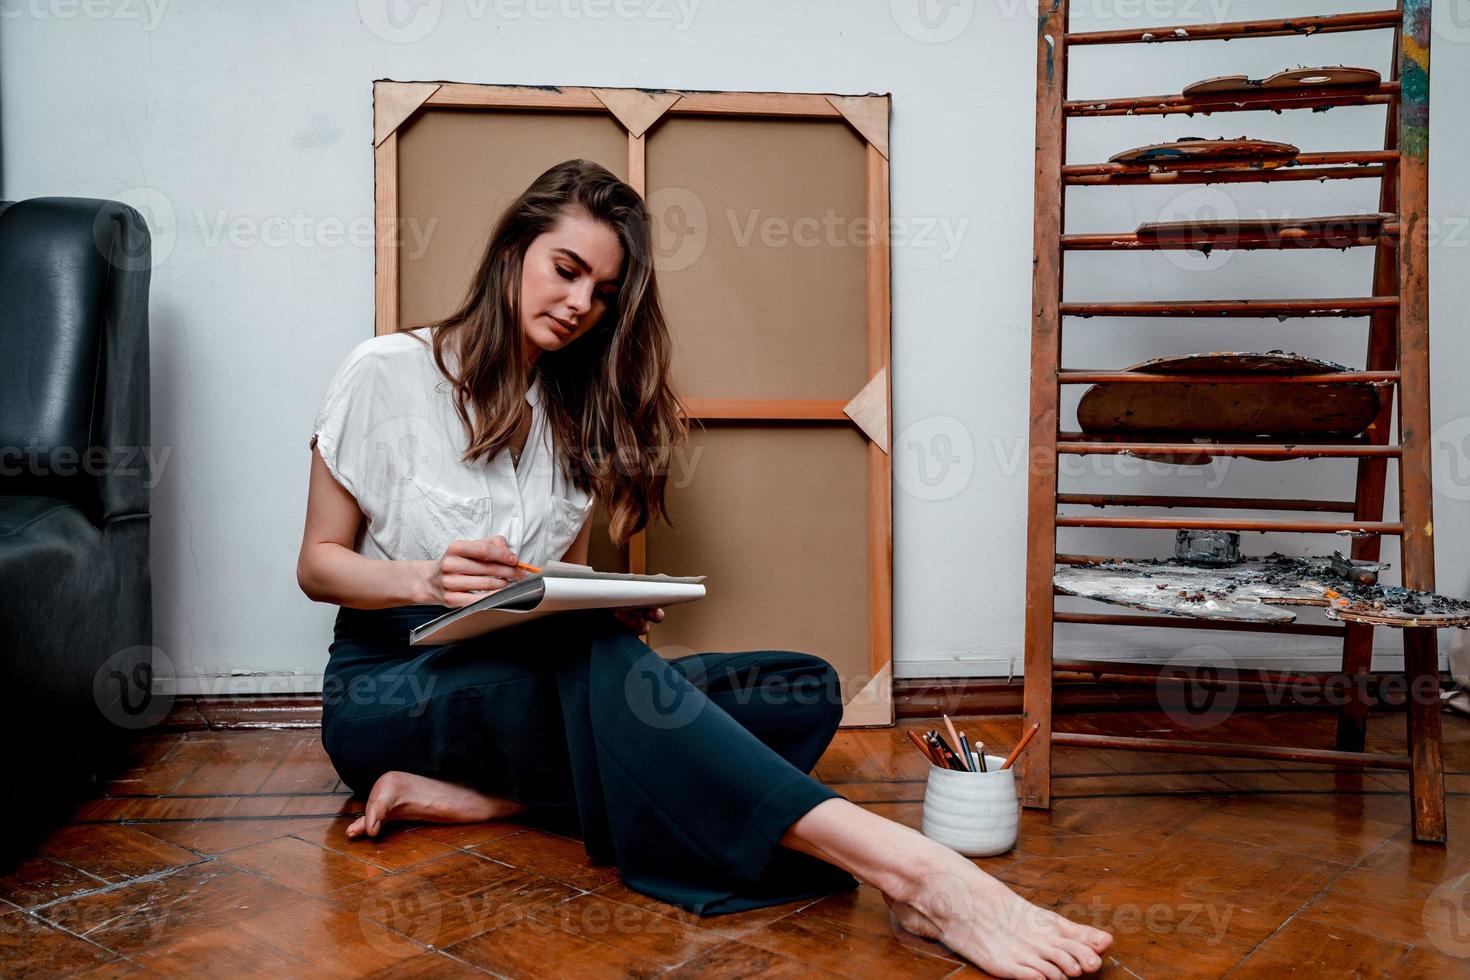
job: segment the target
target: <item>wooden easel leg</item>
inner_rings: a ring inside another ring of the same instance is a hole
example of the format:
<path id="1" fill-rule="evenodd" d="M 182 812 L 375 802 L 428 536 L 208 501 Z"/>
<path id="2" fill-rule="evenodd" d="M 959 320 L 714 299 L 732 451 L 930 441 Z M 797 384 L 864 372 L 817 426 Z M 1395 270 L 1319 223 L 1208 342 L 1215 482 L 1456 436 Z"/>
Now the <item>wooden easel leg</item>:
<path id="1" fill-rule="evenodd" d="M 1371 664 L 1373 627 L 1357 623 L 1347 623 L 1343 644 L 1342 672 L 1349 685 L 1344 703 L 1339 708 L 1336 741 L 1338 751 L 1363 752 L 1365 747 L 1368 703 L 1366 681 Z"/>
<path id="2" fill-rule="evenodd" d="M 1031 638 L 1031 642 L 1042 649 L 1028 649 L 1025 664 L 1023 733 L 1030 730 L 1033 724 L 1040 724 L 1038 736 L 1016 765 L 1021 770 L 1020 788 L 1021 802 L 1026 808 L 1050 809 L 1052 730 L 1052 639 L 1049 628 L 1044 636 L 1039 633 Z"/>
<path id="3" fill-rule="evenodd" d="M 1444 791 L 1440 693 L 1436 631 L 1432 629 L 1413 628 L 1404 630 L 1405 671 L 1409 689 L 1408 705 L 1408 736 L 1411 764 L 1410 798 L 1413 815 L 1413 837 L 1416 842 L 1445 843 L 1447 833 Z"/>

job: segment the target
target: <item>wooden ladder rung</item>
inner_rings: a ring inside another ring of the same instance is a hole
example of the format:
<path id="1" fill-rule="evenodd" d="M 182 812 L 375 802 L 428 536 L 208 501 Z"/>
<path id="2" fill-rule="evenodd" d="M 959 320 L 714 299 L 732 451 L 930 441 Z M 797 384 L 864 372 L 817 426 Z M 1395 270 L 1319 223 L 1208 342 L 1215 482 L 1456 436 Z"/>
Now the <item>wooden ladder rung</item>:
<path id="1" fill-rule="evenodd" d="M 1250 318 L 1341 317 L 1368 316 L 1381 311 L 1398 310 L 1398 297 L 1380 297 L 1277 300 L 1153 301 L 1106 302 L 1064 302 L 1058 305 L 1061 316 L 1082 317 L 1106 316 L 1123 317 L 1231 317 Z"/>
<path id="2" fill-rule="evenodd" d="M 1406 770 L 1411 766 L 1407 756 L 1314 749 L 1199 741 L 1182 739 L 1176 740 L 1063 732 L 1052 732 L 1052 744 L 1093 749 L 1118 749 L 1198 755 L 1267 759 L 1271 760 Z"/>
<path id="3" fill-rule="evenodd" d="M 1301 229 L 1287 229 L 1271 234 L 1257 234 L 1230 231 L 1202 232 L 1198 236 L 1154 238 L 1142 236 L 1133 232 L 1116 234 L 1098 233 L 1061 235 L 1061 248 L 1071 251 L 1115 251 L 1201 250 L 1214 251 L 1284 249 L 1341 249 L 1351 247 L 1377 246 L 1398 236 L 1399 226 L 1393 223 L 1384 225 L 1381 232 L 1376 234 L 1317 234 Z"/>
<path id="4" fill-rule="evenodd" d="M 1122 371 L 1083 369 L 1061 369 L 1056 372 L 1059 384 L 1133 383 L 1144 384 L 1340 384 L 1358 383 L 1389 384 L 1400 381 L 1400 371 L 1343 371 L 1324 374 L 1275 374 L 1253 373 L 1219 374 L 1156 373 L 1138 371 Z"/>
<path id="5" fill-rule="evenodd" d="M 1053 622 L 1077 625 L 1112 625 L 1178 629 L 1217 630 L 1340 637 L 1346 633 L 1345 627 L 1320 624 L 1292 622 L 1249 622 L 1199 619 L 1188 617 L 1083 613 L 1056 611 L 1053 615 Z"/>
<path id="6" fill-rule="evenodd" d="M 1333 513 L 1352 513 L 1356 510 L 1354 501 L 1258 498 L 1235 498 L 1126 494 L 1101 494 L 1057 493 L 1056 504 L 1101 507 L 1153 507 L 1234 510 L 1240 509 L 1251 510 L 1299 511 Z"/>
<path id="7" fill-rule="evenodd" d="M 1340 672 L 1320 671 L 1281 672 L 1263 668 L 1238 668 L 1213 664 L 1187 665 L 1171 663 L 1157 663 L 1099 660 L 1053 660 L 1053 670 L 1074 673 L 1104 673 L 1157 679 L 1177 677 L 1181 671 L 1209 670 L 1209 677 L 1198 678 L 1201 683 L 1221 684 L 1242 683 L 1282 685 L 1336 680 L 1342 676 Z"/>
<path id="8" fill-rule="evenodd" d="M 1381 104 L 1391 102 L 1400 92 L 1400 84 L 1395 81 L 1369 87 L 1343 86 L 1291 89 L 1261 89 L 1250 91 L 1205 94 L 1193 96 L 1180 94 L 1093 100 L 1075 100 L 1064 103 L 1063 110 L 1067 117 L 1099 117 L 1141 115 L 1195 114 L 1209 115 L 1218 112 L 1269 111 Z"/>
<path id="9" fill-rule="evenodd" d="M 1404 532 L 1402 523 L 1375 521 L 1352 522 L 1336 521 L 1296 521 L 1277 519 L 1233 519 L 1170 517 L 1106 517 L 1057 514 L 1056 527 L 1090 528 L 1175 529 L 1309 533 L 1347 533 L 1361 535 L 1378 535 L 1401 536 Z"/>
<path id="10" fill-rule="evenodd" d="M 1056 439 L 1061 443 L 1091 442 L 1173 443 L 1183 439 L 1219 439 L 1226 438 L 1225 434 L 1196 432 L 1183 433 L 1139 430 L 1126 433 L 1090 432 L 1075 430 L 1058 430 Z M 1380 444 L 1364 436 L 1350 437 L 1303 433 L 1274 439 L 1276 443 L 1286 445 L 1363 445 Z M 1243 439 L 1252 438 L 1247 434 Z"/>
<path id="11" fill-rule="evenodd" d="M 1308 167 L 1304 168 L 1282 167 L 1272 169 L 1192 172 L 1188 171 L 1136 172 L 1112 174 L 1069 176 L 1063 181 L 1066 186 L 1118 186 L 1293 182 L 1339 180 L 1382 179 L 1389 174 L 1388 166 L 1381 164 L 1341 167 Z"/>
<path id="12" fill-rule="evenodd" d="M 1068 32 L 1065 36 L 1065 45 L 1154 43 L 1286 36 L 1373 30 L 1399 26 L 1402 17 L 1396 9 L 1294 18 L 1156 27 L 1112 31 Z"/>
<path id="13" fill-rule="evenodd" d="M 1056 450 L 1058 454 L 1072 455 L 1207 456 L 1244 456 L 1279 459 L 1401 457 L 1401 447 L 1396 445 L 1292 444 L 1246 444 L 1202 443 L 1100 442 L 1059 443 Z"/>
<path id="14" fill-rule="evenodd" d="M 1299 154 L 1289 162 L 1274 168 L 1262 168 L 1248 160 L 1189 161 L 1145 164 L 1114 162 L 1090 163 L 1065 165 L 1061 169 L 1063 177 L 1152 174 L 1166 172 L 1240 171 L 1259 173 L 1272 169 L 1283 170 L 1321 166 L 1364 166 L 1372 164 L 1396 164 L 1399 160 L 1398 150 L 1363 150 L 1359 151 L 1331 151 Z"/>

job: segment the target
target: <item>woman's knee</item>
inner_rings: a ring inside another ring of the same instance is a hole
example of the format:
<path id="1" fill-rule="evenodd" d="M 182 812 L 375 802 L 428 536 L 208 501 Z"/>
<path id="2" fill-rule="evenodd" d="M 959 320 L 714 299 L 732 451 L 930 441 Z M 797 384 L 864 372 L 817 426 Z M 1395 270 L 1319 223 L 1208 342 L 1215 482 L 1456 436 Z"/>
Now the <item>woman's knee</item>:
<path id="1" fill-rule="evenodd" d="M 783 651 L 772 657 L 779 660 L 779 668 L 771 672 L 770 680 L 775 686 L 785 690 L 772 691 L 773 695 L 783 693 L 790 706 L 798 711 L 815 728 L 828 728 L 835 730 L 842 716 L 843 706 L 840 675 L 830 663 L 821 657 L 804 653 Z"/>

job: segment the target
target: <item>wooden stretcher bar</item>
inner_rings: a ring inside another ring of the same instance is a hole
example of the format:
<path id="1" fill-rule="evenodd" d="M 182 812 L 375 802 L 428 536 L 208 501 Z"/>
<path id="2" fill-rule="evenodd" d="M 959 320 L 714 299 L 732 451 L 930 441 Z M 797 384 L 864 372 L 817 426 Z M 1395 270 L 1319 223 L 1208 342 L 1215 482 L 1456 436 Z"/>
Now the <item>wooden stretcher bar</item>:
<path id="1" fill-rule="evenodd" d="M 844 411 L 845 402 L 824 400 L 712 399 L 691 398 L 685 402 L 691 418 L 708 421 L 751 420 L 826 421 L 849 423 L 850 419 Z"/>

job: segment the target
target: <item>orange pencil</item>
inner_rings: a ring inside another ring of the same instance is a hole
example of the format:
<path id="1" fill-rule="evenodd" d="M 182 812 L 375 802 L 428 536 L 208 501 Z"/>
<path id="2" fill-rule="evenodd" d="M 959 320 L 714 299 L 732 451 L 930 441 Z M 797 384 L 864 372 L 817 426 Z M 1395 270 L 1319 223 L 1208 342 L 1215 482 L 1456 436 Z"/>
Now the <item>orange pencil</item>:
<path id="1" fill-rule="evenodd" d="M 1025 733 L 1006 759 L 1001 768 L 1002 770 L 1010 768 L 1013 763 L 1039 731 L 1039 723 L 1033 724 L 1032 728 Z"/>
<path id="2" fill-rule="evenodd" d="M 951 721 L 947 715 L 942 715 L 943 722 L 950 736 L 951 745 L 957 753 L 963 752 L 964 748 L 959 735 Z M 970 771 L 971 761 L 968 757 L 960 760 L 963 766 L 964 771 Z"/>
<path id="3" fill-rule="evenodd" d="M 929 763 L 934 764 L 935 761 L 931 752 L 925 743 L 911 730 L 905 732 L 909 738 L 921 752 Z"/>
<path id="4" fill-rule="evenodd" d="M 519 562 L 514 566 L 518 569 L 531 573 L 540 573 L 541 569 L 535 566 Z"/>

